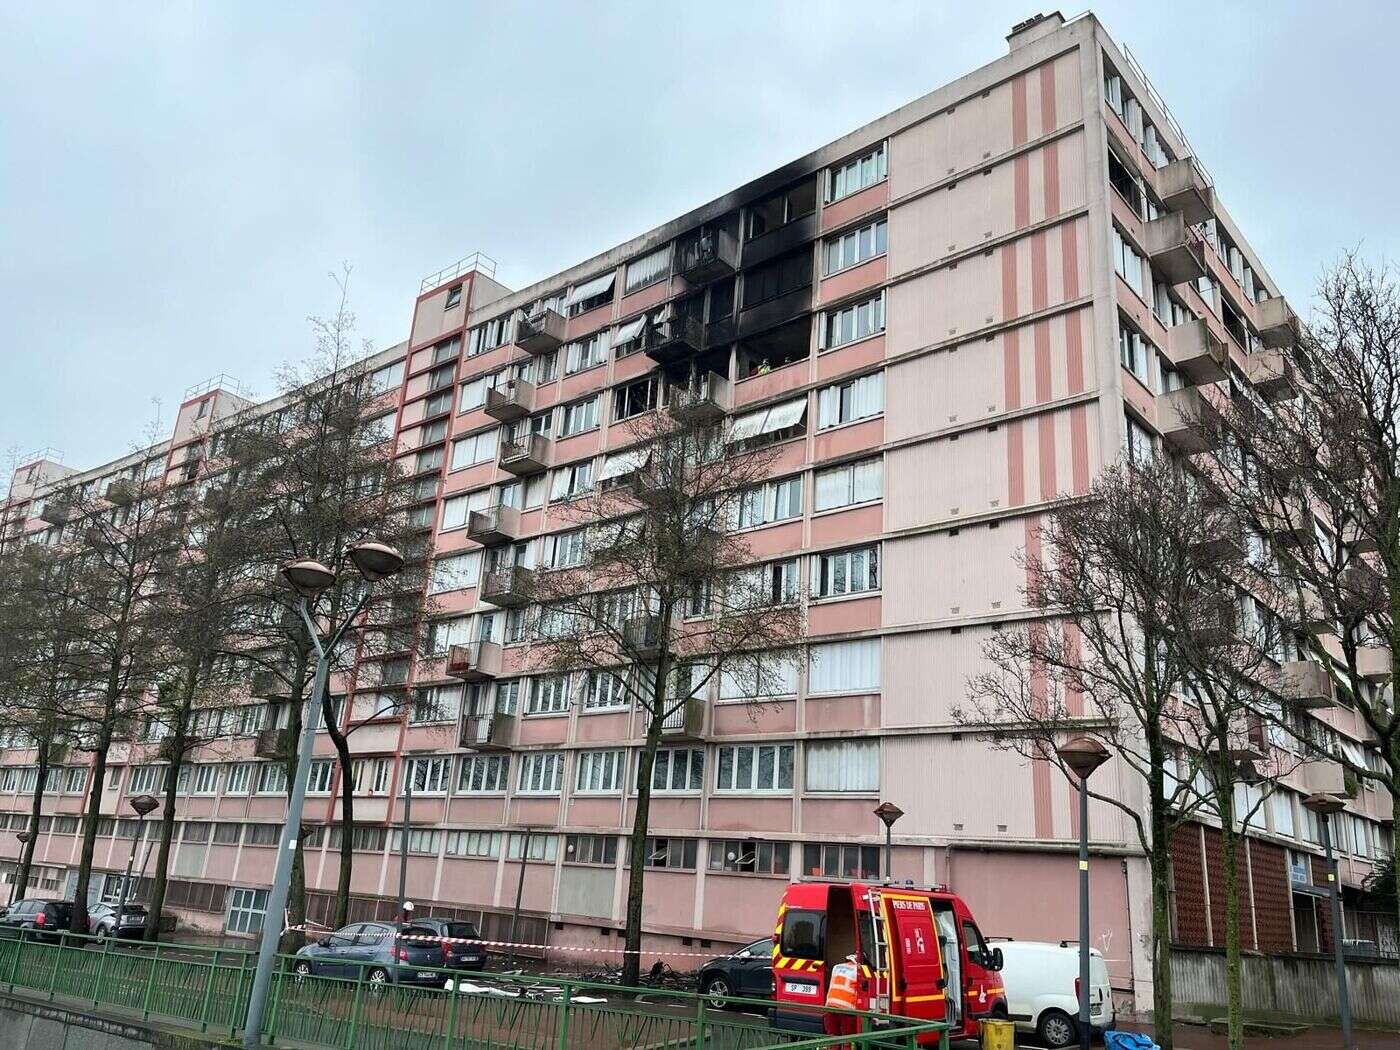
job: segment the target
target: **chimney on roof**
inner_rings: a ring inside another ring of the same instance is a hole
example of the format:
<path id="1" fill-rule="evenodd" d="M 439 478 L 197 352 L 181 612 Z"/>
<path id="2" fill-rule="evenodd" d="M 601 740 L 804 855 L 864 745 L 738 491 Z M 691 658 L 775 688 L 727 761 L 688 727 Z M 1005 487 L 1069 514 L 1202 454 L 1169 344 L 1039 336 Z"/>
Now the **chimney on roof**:
<path id="1" fill-rule="evenodd" d="M 1064 24 L 1065 20 L 1061 13 L 1057 10 L 1047 14 L 1037 14 L 1013 26 L 1007 37 L 1009 49 L 1015 51 L 1053 32 Z"/>

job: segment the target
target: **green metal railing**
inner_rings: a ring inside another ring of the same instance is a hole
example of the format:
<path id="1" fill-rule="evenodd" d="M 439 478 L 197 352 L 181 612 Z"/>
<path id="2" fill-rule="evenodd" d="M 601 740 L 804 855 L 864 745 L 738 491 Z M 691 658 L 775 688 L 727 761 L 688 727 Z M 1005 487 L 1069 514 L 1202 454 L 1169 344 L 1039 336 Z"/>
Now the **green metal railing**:
<path id="1" fill-rule="evenodd" d="M 936 1045 L 947 1050 L 948 1026 L 874 1014 L 859 1014 L 859 1034 L 827 1037 L 772 1028 L 766 1019 L 770 1001 L 728 998 L 723 1003 L 752 1013 L 716 1008 L 712 997 L 666 989 L 628 989 L 614 985 L 518 975 L 454 974 L 455 991 L 373 981 L 384 968 L 360 963 L 354 976 L 337 978 L 294 973 L 295 958 L 282 958 L 262 1036 L 268 1045 L 336 1050 L 562 1050 L 569 1046 L 613 1050 L 684 1048 L 699 1050 L 815 1050 L 842 1045 L 870 1050 Z M 233 1039 L 242 1032 L 256 956 L 249 951 L 170 944 L 123 944 L 67 934 L 47 941 L 27 936 L 0 940 L 0 988 L 30 997 L 100 1010 L 114 1017 L 161 1022 Z M 806 1008 L 818 1029 L 823 1009 Z"/>

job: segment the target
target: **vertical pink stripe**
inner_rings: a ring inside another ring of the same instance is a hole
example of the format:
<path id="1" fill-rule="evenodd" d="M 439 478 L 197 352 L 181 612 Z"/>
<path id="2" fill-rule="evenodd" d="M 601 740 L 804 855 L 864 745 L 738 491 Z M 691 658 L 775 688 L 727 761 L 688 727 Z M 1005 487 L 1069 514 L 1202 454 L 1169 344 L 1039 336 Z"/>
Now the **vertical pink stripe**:
<path id="1" fill-rule="evenodd" d="M 1014 330 L 1004 333 L 1002 338 L 1003 346 L 1003 355 L 1005 410 L 1010 411 L 1021 407 L 1021 371 L 1019 341 L 1019 333 Z"/>
<path id="2" fill-rule="evenodd" d="M 1037 311 L 1045 309 L 1049 302 L 1048 287 L 1046 230 L 1031 236 L 1030 242 L 1032 291 L 1032 309 Z"/>
<path id="3" fill-rule="evenodd" d="M 1066 351 L 1067 392 L 1071 395 L 1082 393 L 1085 388 L 1085 377 L 1082 323 L 1084 311 L 1076 311 L 1063 319 Z"/>
<path id="4" fill-rule="evenodd" d="M 1015 158 L 1013 165 L 1014 189 L 1014 227 L 1020 229 L 1030 225 L 1030 194 L 1029 155 L 1023 154 Z"/>
<path id="5" fill-rule="evenodd" d="M 1042 125 L 1041 130 L 1042 135 L 1047 134 L 1055 128 L 1057 123 L 1056 104 L 1056 84 L 1055 63 L 1051 61 L 1040 67 L 1040 84 Z"/>
<path id="6" fill-rule="evenodd" d="M 1022 145 L 1028 140 L 1027 125 L 1027 86 L 1026 75 L 1022 74 L 1014 78 L 1012 82 L 1012 123 L 1013 145 Z"/>
<path id="7" fill-rule="evenodd" d="M 1007 443 L 1007 478 L 1008 490 L 1007 497 L 1008 505 L 1013 507 L 1023 505 L 1025 501 L 1025 475 L 1023 423 L 1019 420 L 1008 423 L 1006 427 Z"/>
<path id="8" fill-rule="evenodd" d="M 1058 142 L 1051 142 L 1043 148 L 1044 218 L 1052 218 L 1060 213 L 1060 178 L 1058 162 Z"/>
<path id="9" fill-rule="evenodd" d="M 1080 225 L 1079 220 L 1069 224 L 1060 226 L 1058 230 L 1061 242 L 1064 297 L 1067 302 L 1080 296 L 1078 266 L 1078 240 Z"/>
<path id="10" fill-rule="evenodd" d="M 1000 247 L 1002 276 L 1002 321 L 1009 320 L 1018 315 L 1017 263 L 1016 247 L 1013 243 Z"/>
<path id="11" fill-rule="evenodd" d="M 1050 322 L 1046 319 L 1033 324 L 1035 396 L 1037 405 L 1045 403 L 1053 398 L 1051 367 L 1050 332 Z"/>
<path id="12" fill-rule="evenodd" d="M 1057 494 L 1055 414 L 1047 414 L 1039 417 L 1037 421 L 1038 435 L 1038 448 L 1040 487 L 1040 499 L 1045 500 L 1053 499 Z"/>
<path id="13" fill-rule="evenodd" d="M 1085 494 L 1089 488 L 1089 468 L 1087 410 L 1085 405 L 1078 405 L 1071 410 L 1070 417 L 1071 439 L 1071 457 L 1073 493 L 1077 495 Z"/>

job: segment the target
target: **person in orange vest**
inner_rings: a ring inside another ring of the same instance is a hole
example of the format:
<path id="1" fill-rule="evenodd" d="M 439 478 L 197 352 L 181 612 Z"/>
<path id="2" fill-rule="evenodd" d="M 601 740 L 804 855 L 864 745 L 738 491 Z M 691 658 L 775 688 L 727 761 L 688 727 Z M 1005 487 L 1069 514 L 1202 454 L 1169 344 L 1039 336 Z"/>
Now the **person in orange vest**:
<path id="1" fill-rule="evenodd" d="M 835 1010 L 855 1010 L 859 1008 L 857 985 L 858 966 L 856 954 L 849 954 L 844 961 L 835 965 L 831 970 L 825 1005 L 827 1009 L 823 1016 L 824 1031 L 829 1035 L 840 1035 L 855 1034 L 858 1029 L 858 1018 Z"/>

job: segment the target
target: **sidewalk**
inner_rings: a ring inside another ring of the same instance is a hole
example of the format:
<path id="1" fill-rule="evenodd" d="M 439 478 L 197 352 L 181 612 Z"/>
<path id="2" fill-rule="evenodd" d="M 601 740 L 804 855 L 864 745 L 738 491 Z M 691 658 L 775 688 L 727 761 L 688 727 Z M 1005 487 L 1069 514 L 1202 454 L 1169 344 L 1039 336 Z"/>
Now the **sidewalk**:
<path id="1" fill-rule="evenodd" d="M 1278 1036 L 1272 1037 L 1246 1036 L 1246 1045 L 1252 1050 L 1340 1050 L 1342 1043 L 1340 1028 L 1315 1026 L 1295 1036 Z M 1174 1026 L 1175 1050 L 1225 1050 L 1228 1042 L 1226 1035 L 1213 1033 L 1209 1027 L 1197 1025 L 1179 1024 Z M 1400 1033 L 1359 1030 L 1352 1031 L 1356 1050 L 1400 1050 Z M 1127 1030 L 1151 1032 L 1151 1025 L 1124 1023 L 1121 1028 Z"/>

